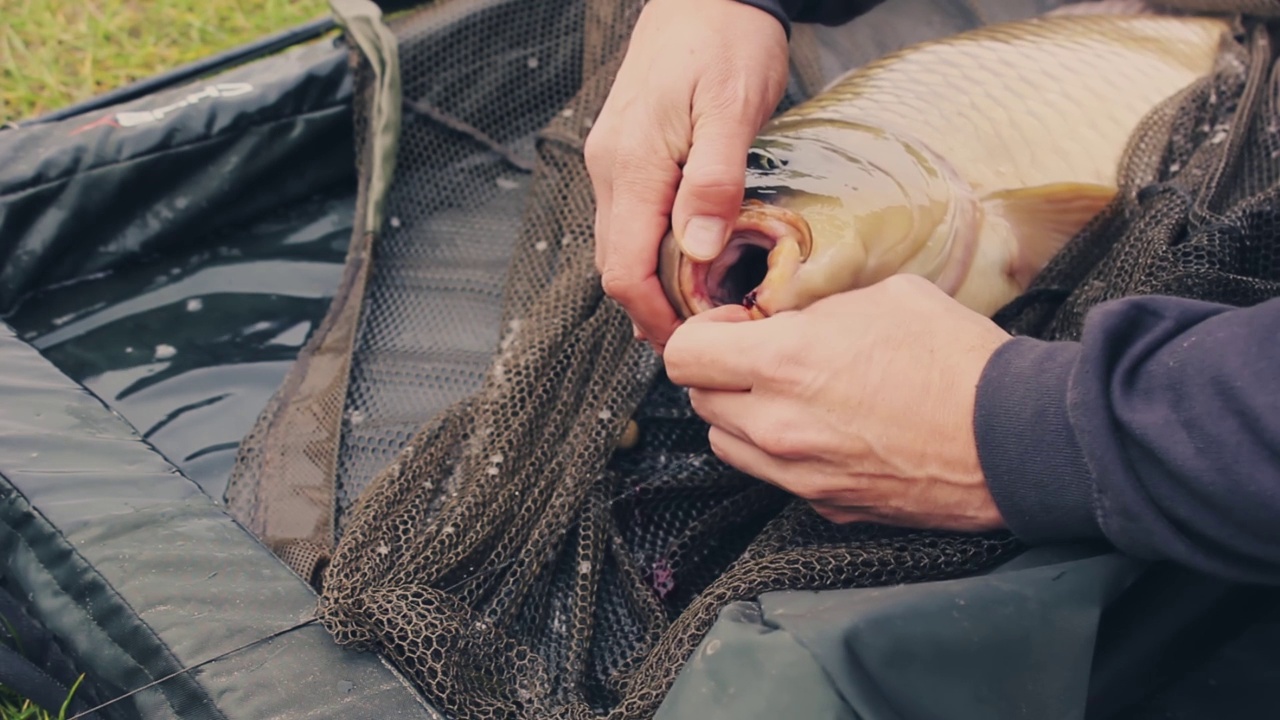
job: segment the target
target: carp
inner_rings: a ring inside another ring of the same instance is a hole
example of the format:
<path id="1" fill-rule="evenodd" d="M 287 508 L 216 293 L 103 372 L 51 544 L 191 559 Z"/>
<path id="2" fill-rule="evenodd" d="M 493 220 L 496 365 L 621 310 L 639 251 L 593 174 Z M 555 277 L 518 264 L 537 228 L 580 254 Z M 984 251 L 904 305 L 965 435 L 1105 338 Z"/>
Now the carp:
<path id="1" fill-rule="evenodd" d="M 873 284 L 896 272 L 920 274 L 971 309 L 989 316 L 1023 291 L 1050 259 L 1116 196 L 1118 168 L 1131 136 L 1148 113 L 1213 70 L 1222 42 L 1232 32 L 1228 21 L 1211 17 L 1067 13 L 992 25 L 905 48 L 841 76 L 812 98 L 776 116 L 764 126 L 748 151 L 744 202 L 723 252 L 706 262 L 685 256 L 669 230 L 659 247 L 658 274 L 666 296 L 682 320 L 722 304 L 744 304 L 754 319 L 801 308 L 823 297 Z"/>

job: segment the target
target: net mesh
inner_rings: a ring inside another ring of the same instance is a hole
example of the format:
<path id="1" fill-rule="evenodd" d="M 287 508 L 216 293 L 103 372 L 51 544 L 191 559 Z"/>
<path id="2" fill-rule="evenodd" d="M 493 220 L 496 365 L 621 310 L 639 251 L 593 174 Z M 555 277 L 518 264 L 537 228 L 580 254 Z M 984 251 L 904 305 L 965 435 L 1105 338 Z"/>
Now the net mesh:
<path id="1" fill-rule="evenodd" d="M 322 586 L 320 618 L 340 643 L 385 654 L 435 706 L 455 718 L 650 717 L 724 604 L 772 590 L 846 588 L 950 578 L 986 569 L 1020 550 L 1007 534 L 962 535 L 826 522 L 802 503 L 721 463 L 708 448 L 705 426 L 646 345 L 633 341 L 626 314 L 603 296 L 592 259 L 594 202 L 581 150 L 618 66 L 641 0 L 453 0 L 412 11 L 389 23 L 399 42 L 405 116 L 382 228 L 357 228 L 344 281 L 330 312 L 242 448 L 228 494 L 230 510 L 305 577 Z M 1075 337 L 1087 308 L 1113 296 L 1158 292 L 1244 304 L 1275 295 L 1277 276 L 1272 239 L 1278 162 L 1270 46 L 1260 30 L 1224 51 L 1216 74 L 1157 111 L 1137 135 L 1125 163 L 1121 197 L 1053 262 L 1031 290 L 997 317 L 1011 331 L 1051 338 Z M 793 38 L 793 80 L 784 107 L 815 92 L 837 73 L 911 42 L 1047 10 L 1055 3 L 893 0 L 841 29 L 798 26 Z M 361 208 L 369 200 L 373 71 L 354 53 Z"/>

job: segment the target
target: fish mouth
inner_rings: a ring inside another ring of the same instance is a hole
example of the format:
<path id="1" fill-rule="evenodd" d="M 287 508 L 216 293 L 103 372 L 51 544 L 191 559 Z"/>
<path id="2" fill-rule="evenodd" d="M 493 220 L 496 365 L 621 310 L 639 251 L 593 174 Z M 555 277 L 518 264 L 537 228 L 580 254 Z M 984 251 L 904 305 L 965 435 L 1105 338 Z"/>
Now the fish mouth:
<path id="1" fill-rule="evenodd" d="M 681 250 L 672 232 L 668 231 L 660 247 L 658 275 L 668 300 L 682 320 L 719 306 L 740 305 L 747 308 L 754 319 L 772 315 L 766 298 L 761 296 L 769 286 L 780 284 L 787 279 L 782 274 L 794 274 L 795 263 L 778 263 L 780 247 L 793 250 L 784 254 L 791 258 L 803 262 L 812 250 L 812 237 L 808 223 L 794 211 L 752 200 L 744 203 L 724 250 L 709 261 L 700 261 L 686 256 Z"/>

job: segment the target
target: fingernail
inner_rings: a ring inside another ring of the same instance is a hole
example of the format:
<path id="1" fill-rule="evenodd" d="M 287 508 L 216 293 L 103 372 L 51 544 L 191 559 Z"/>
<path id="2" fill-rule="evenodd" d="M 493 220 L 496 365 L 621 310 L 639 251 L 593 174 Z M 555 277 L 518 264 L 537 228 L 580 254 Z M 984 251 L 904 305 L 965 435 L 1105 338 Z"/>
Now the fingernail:
<path id="1" fill-rule="evenodd" d="M 685 227 L 682 244 L 683 251 L 698 260 L 706 261 L 711 259 L 720 253 L 723 248 L 727 226 L 723 219 L 711 216 L 695 216 L 689 220 Z"/>

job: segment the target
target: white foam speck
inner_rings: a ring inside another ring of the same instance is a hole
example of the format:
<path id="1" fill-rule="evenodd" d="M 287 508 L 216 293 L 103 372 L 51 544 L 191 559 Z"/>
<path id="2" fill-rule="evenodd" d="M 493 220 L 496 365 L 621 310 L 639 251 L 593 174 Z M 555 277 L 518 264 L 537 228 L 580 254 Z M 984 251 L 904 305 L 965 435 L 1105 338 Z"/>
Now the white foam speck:
<path id="1" fill-rule="evenodd" d="M 192 298 L 187 301 L 186 306 L 186 310 L 189 312 L 199 312 L 203 307 L 203 303 L 201 299 L 197 298 Z"/>
<path id="2" fill-rule="evenodd" d="M 500 177 L 495 180 L 498 187 L 504 190 L 512 190 L 519 187 L 519 183 L 515 180 L 505 177 Z"/>
<path id="3" fill-rule="evenodd" d="M 538 241 L 535 245 L 535 249 L 540 252 L 548 250 L 549 244 L 544 240 Z"/>
<path id="4" fill-rule="evenodd" d="M 155 347 L 154 356 L 156 360 L 164 360 L 174 357 L 177 353 L 177 349 L 170 345 L 161 343 Z"/>

